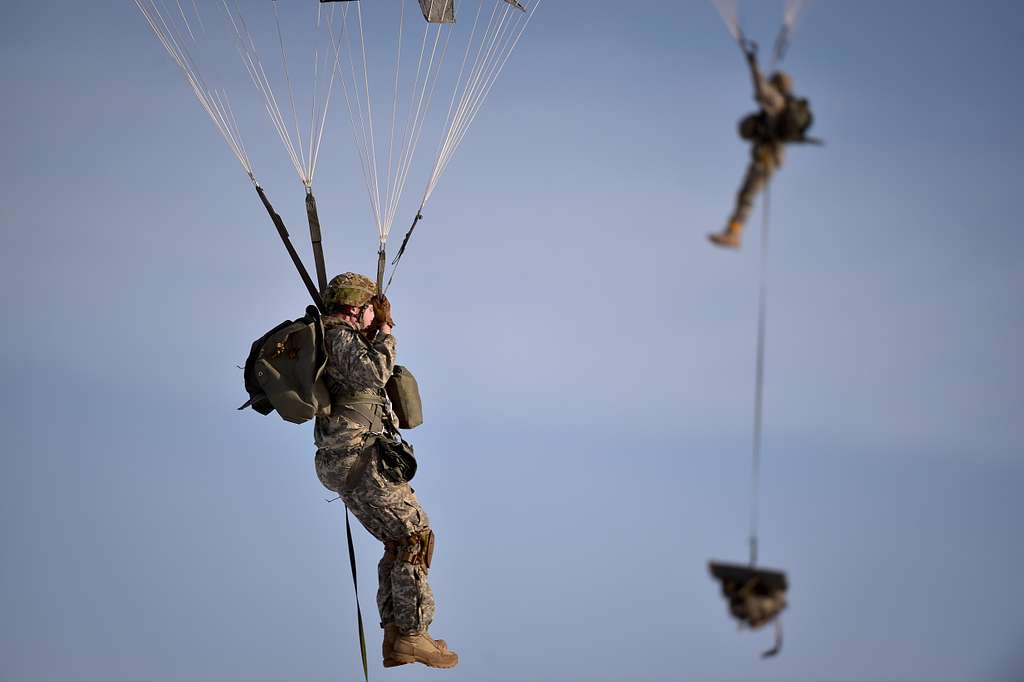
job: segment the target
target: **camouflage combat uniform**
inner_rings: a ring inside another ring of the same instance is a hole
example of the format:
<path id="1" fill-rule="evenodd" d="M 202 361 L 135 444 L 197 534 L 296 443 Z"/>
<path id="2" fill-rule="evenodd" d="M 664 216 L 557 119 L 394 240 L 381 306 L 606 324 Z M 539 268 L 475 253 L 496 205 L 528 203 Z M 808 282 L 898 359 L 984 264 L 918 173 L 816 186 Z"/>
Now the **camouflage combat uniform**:
<path id="1" fill-rule="evenodd" d="M 736 198 L 736 207 L 728 223 L 742 226 L 747 220 L 752 210 L 755 198 L 765 187 L 776 170 L 781 167 L 784 159 L 784 144 L 770 139 L 758 139 L 752 144 L 751 159 L 743 182 Z M 755 90 L 755 98 L 764 113 L 767 130 L 775 129 L 775 121 L 784 110 L 787 103 L 786 95 L 770 83 L 761 72 L 756 63 L 751 63 L 752 76 Z"/>
<path id="2" fill-rule="evenodd" d="M 390 334 L 378 334 L 371 343 L 349 323 L 328 317 L 325 321 L 325 345 L 328 353 L 327 382 L 332 398 L 332 416 L 317 418 L 314 435 L 318 449 L 315 458 L 317 475 L 325 487 L 338 493 L 348 508 L 375 538 L 392 546 L 429 529 L 429 520 L 408 483 L 394 483 L 384 475 L 378 447 L 366 447 L 374 440 L 370 434 L 394 430 L 398 422 L 383 389 L 394 369 L 396 342 Z M 402 634 L 425 634 L 434 616 L 434 598 L 427 580 L 427 568 L 422 562 L 410 563 L 390 549 L 379 562 L 377 602 L 382 626 L 394 623 Z"/>

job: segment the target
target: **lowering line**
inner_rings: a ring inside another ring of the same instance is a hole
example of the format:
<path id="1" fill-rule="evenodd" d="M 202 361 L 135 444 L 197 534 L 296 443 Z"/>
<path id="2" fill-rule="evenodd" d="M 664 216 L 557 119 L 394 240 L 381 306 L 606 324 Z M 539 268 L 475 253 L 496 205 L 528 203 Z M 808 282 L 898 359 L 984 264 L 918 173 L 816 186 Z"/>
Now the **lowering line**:
<path id="1" fill-rule="evenodd" d="M 763 204 L 763 220 L 758 309 L 753 433 L 752 446 L 752 469 L 749 548 L 750 552 L 750 567 L 756 566 L 758 554 L 758 500 L 760 477 L 760 463 L 762 447 L 763 421 L 764 362 L 767 318 L 767 273 L 770 218 L 770 183 L 765 185 Z"/>
<path id="2" fill-rule="evenodd" d="M 758 555 L 758 508 L 760 477 L 760 464 L 763 441 L 764 372 L 767 318 L 767 273 L 770 229 L 770 181 L 765 187 L 763 196 L 762 233 L 762 242 L 759 289 L 755 381 L 754 420 L 753 428 L 752 451 L 751 505 L 750 514 L 750 565 L 752 569 L 756 567 Z M 762 659 L 776 656 L 781 650 L 783 642 L 783 630 L 779 615 L 773 619 L 774 645 L 762 653 Z"/>
<path id="3" fill-rule="evenodd" d="M 358 632 L 362 665 L 363 669 L 365 682 L 368 682 L 368 662 L 366 650 L 366 642 L 363 621 L 359 599 L 357 571 L 353 541 L 348 509 L 346 504 L 346 510 L 345 515 L 347 544 L 352 578 L 354 587 L 357 610 L 357 614 Z"/>

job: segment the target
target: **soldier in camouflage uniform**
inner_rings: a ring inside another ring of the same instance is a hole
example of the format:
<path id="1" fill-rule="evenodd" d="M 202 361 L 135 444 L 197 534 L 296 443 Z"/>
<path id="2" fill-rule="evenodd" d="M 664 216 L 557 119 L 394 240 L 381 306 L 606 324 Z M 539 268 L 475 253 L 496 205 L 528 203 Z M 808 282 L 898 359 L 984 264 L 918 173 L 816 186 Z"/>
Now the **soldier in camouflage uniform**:
<path id="1" fill-rule="evenodd" d="M 713 233 L 708 236 L 711 242 L 722 247 L 740 248 L 742 231 L 752 209 L 755 198 L 767 185 L 775 171 L 781 167 L 784 159 L 784 144 L 772 134 L 777 128 L 776 122 L 785 110 L 793 89 L 792 79 L 787 73 L 776 72 L 766 79 L 758 66 L 756 54 L 756 45 L 748 42 L 743 47 L 751 71 L 756 99 L 761 108 L 758 113 L 747 117 L 741 122 L 740 136 L 752 141 L 751 158 L 746 174 L 736 199 L 736 206 L 724 230 L 720 233 Z"/>
<path id="2" fill-rule="evenodd" d="M 324 318 L 327 359 L 327 382 L 332 400 L 331 416 L 317 418 L 315 426 L 316 471 L 323 485 L 339 494 L 346 505 L 370 533 L 385 544 L 385 554 L 379 563 L 377 603 L 385 635 L 382 649 L 385 668 L 418 661 L 432 667 L 450 668 L 456 665 L 459 657 L 441 640 L 433 640 L 427 632 L 436 608 L 427 577 L 434 542 L 428 519 L 407 481 L 396 473 L 380 444 L 380 439 L 396 435 L 398 422 L 384 388 L 395 367 L 396 343 L 391 331 L 393 323 L 388 299 L 375 297 L 375 282 L 362 275 L 347 272 L 332 279 L 323 295 L 327 313 Z"/>

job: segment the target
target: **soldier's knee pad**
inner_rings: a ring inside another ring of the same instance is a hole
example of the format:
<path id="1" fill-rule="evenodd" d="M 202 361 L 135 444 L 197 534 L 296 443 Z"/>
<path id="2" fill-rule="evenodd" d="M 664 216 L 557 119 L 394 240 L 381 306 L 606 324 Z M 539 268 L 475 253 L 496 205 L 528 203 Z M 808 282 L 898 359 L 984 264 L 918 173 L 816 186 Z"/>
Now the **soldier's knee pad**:
<path id="1" fill-rule="evenodd" d="M 435 535 L 431 528 L 415 532 L 397 540 L 385 542 L 385 559 L 402 561 L 414 565 L 421 565 L 428 569 L 430 568 L 435 544 Z"/>

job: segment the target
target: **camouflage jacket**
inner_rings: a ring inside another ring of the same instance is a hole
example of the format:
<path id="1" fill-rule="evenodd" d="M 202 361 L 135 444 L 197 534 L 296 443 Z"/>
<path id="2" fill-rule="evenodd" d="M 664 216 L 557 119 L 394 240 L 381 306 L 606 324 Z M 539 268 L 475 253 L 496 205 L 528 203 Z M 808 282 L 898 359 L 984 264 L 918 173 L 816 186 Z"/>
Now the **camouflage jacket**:
<path id="1" fill-rule="evenodd" d="M 391 334 L 378 334 L 371 342 L 351 324 L 334 318 L 325 317 L 325 344 L 327 355 L 326 382 L 332 398 L 332 414 L 327 417 L 316 417 L 314 439 L 318 449 L 349 450 L 361 448 L 370 430 L 374 411 L 382 417 L 387 428 L 394 429 L 398 422 L 384 389 L 394 370 L 396 354 L 396 340 Z M 347 397 L 372 395 L 381 399 L 383 406 L 368 404 L 346 404 Z"/>

